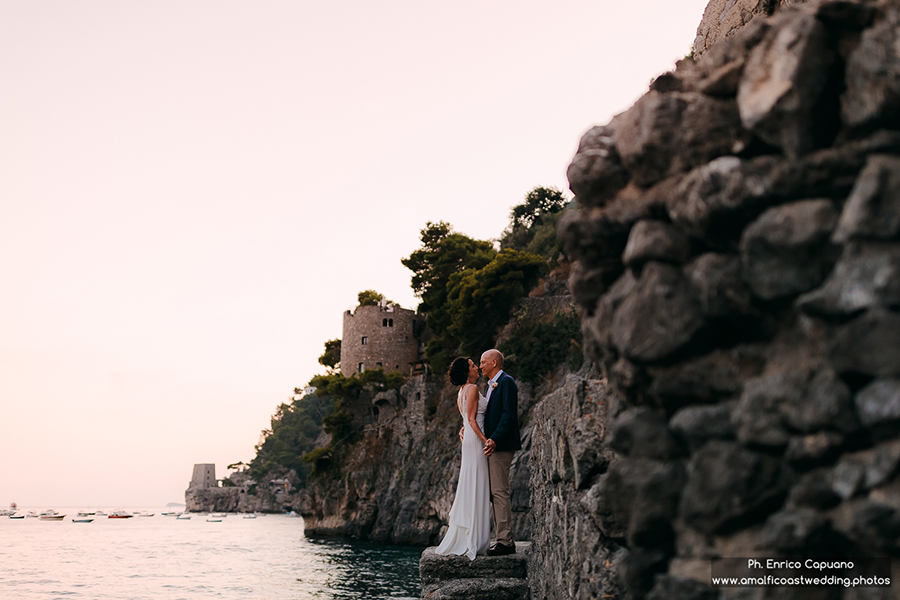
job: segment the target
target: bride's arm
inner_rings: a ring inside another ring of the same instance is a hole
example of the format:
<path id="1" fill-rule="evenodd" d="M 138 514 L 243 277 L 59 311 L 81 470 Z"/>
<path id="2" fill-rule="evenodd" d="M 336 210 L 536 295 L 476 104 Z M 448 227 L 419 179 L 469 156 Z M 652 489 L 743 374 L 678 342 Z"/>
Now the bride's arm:
<path id="1" fill-rule="evenodd" d="M 477 423 L 478 397 L 478 391 L 476 385 L 469 385 L 465 392 L 466 396 L 466 410 L 468 422 L 475 433 L 482 443 L 486 443 L 486 437 L 481 430 Z"/>

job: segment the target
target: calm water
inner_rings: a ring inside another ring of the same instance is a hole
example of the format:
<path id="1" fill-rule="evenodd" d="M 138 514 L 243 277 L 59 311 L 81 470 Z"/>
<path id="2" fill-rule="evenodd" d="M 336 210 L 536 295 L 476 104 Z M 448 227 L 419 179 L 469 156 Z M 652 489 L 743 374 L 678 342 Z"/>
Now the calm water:
<path id="1" fill-rule="evenodd" d="M 56 509 L 68 516 L 60 523 L 28 518 L 19 521 L 0 516 L 0 598 L 7 600 L 42 600 L 50 598 L 137 600 L 198 600 L 212 598 L 227 600 L 380 599 L 414 599 L 419 597 L 418 559 L 423 549 L 304 537 L 302 519 L 272 514 L 248 520 L 232 513 L 218 523 L 206 522 L 206 516 L 194 515 L 190 521 L 160 516 L 120 519 L 96 518 L 91 524 L 72 523 L 77 510 Z"/>

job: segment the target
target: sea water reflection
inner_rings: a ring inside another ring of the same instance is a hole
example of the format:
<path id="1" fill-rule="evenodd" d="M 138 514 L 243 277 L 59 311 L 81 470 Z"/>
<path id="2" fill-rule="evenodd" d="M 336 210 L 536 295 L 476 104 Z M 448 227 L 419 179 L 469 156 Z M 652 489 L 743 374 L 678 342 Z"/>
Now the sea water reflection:
<path id="1" fill-rule="evenodd" d="M 304 537 L 302 519 L 271 515 L 250 520 L 232 514 L 218 523 L 209 522 L 201 515 L 187 521 L 157 515 L 153 517 L 118 520 L 99 518 L 88 524 L 73 523 L 70 516 L 61 522 L 41 522 L 36 519 L 12 520 L 0 516 L 0 599 L 35 600 L 59 596 L 73 599 L 194 600 L 213 598 L 224 600 L 289 600 L 414 599 L 419 597 L 418 561 L 422 548 L 390 546 L 357 541 Z"/>

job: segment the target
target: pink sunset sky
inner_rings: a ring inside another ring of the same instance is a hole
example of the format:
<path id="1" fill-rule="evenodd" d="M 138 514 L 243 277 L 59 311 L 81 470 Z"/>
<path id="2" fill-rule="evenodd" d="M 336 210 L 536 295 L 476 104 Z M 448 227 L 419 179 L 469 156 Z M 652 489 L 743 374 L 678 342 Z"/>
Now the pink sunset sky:
<path id="1" fill-rule="evenodd" d="M 511 209 L 537 184 L 567 190 L 565 171 L 583 132 L 629 107 L 656 77 L 689 52 L 707 0 L 413 1 L 86 1 L 0 0 L 0 506 L 153 506 L 182 500 L 194 462 L 216 463 L 219 478 L 230 462 L 248 461 L 276 406 L 323 369 L 317 362 L 325 340 L 341 336 L 342 311 L 354 307 L 358 291 L 373 288 L 411 309 L 417 305 L 400 259 L 416 249 L 425 221 L 448 220 L 456 230 L 482 240 L 500 236 Z"/>

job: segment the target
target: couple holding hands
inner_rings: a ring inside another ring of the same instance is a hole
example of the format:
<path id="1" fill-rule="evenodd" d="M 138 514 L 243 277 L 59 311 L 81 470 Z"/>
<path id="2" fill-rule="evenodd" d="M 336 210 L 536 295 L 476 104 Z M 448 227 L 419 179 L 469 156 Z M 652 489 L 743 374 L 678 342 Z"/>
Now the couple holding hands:
<path id="1" fill-rule="evenodd" d="M 444 555 L 467 555 L 472 561 L 477 554 L 502 555 L 515 553 L 515 545 L 512 534 L 509 483 L 510 468 L 514 453 L 521 448 L 517 411 L 518 391 L 515 380 L 502 370 L 503 356 L 497 349 L 485 351 L 481 358 L 480 368 L 483 375 L 488 378 L 487 393 L 482 395 L 475 384 L 479 376 L 479 367 L 470 359 L 461 356 L 453 361 L 449 370 L 450 382 L 460 387 L 456 404 L 463 417 L 461 466 L 454 503 L 449 514 L 449 529 L 435 552 Z M 491 504 L 493 508 L 496 543 L 489 546 Z"/>

